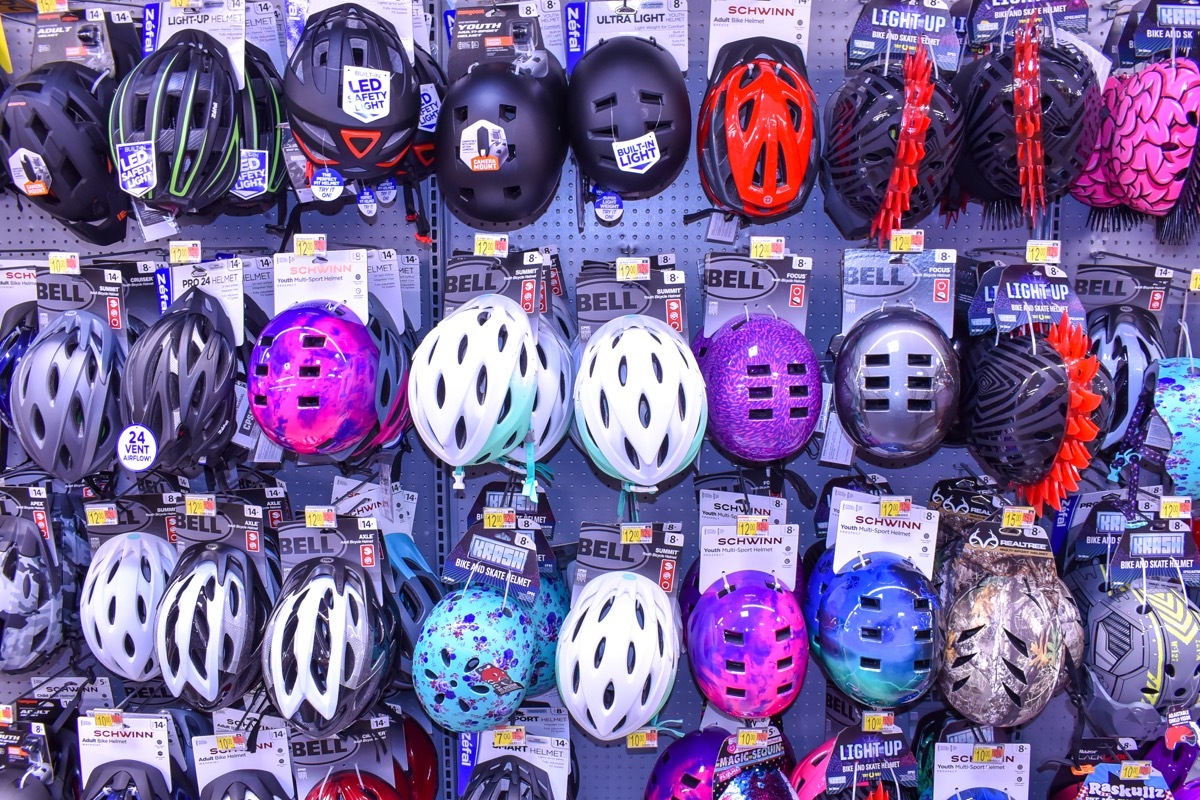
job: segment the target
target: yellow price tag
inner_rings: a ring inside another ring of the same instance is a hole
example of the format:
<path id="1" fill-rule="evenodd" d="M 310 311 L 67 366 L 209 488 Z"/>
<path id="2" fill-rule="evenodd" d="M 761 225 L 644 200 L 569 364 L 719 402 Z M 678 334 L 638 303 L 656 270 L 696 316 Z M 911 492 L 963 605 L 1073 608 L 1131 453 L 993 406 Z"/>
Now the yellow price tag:
<path id="1" fill-rule="evenodd" d="M 48 264 L 50 273 L 55 274 L 79 274 L 80 268 L 78 252 L 50 252 L 48 255 Z"/>
<path id="2" fill-rule="evenodd" d="M 525 745 L 525 728 L 522 726 L 509 726 L 498 728 L 493 730 L 493 745 L 498 747 L 520 745 Z"/>
<path id="3" fill-rule="evenodd" d="M 635 525 L 621 525 L 621 544 L 638 544 L 651 541 L 652 537 L 652 528 L 649 526 Z"/>
<path id="4" fill-rule="evenodd" d="M 68 6 L 66 2 L 58 2 L 58 0 L 37 0 L 37 10 L 39 14 L 59 13 L 68 10 Z"/>
<path id="5" fill-rule="evenodd" d="M 616 280 L 621 281 L 642 281 L 650 279 L 650 260 L 646 258 L 617 258 L 616 263 Z"/>
<path id="6" fill-rule="evenodd" d="M 215 496 L 210 494 L 187 494 L 185 497 L 185 514 L 189 516 L 215 516 Z"/>
<path id="7" fill-rule="evenodd" d="M 1200 269 L 1193 269 L 1190 274 L 1189 287 L 1190 291 L 1200 291 Z"/>
<path id="8" fill-rule="evenodd" d="M 113 710 L 95 710 L 93 716 L 94 722 L 97 727 L 106 728 L 114 727 L 121 724 L 122 720 L 122 716 L 121 712 Z"/>
<path id="9" fill-rule="evenodd" d="M 1120 774 L 1120 778 L 1124 780 L 1144 780 L 1148 778 L 1152 771 L 1152 764 L 1148 761 L 1132 761 L 1126 761 L 1121 763 Z"/>
<path id="10" fill-rule="evenodd" d="M 1036 516 L 1033 508 L 1029 507 L 1004 507 L 1002 514 L 1002 527 L 1013 528 L 1026 528 L 1031 527 L 1034 523 Z"/>
<path id="11" fill-rule="evenodd" d="M 492 234 L 476 233 L 474 243 L 474 255 L 478 256 L 503 258 L 507 257 L 509 248 L 509 240 L 507 234 Z"/>
<path id="12" fill-rule="evenodd" d="M 515 510 L 512 508 L 485 508 L 483 511 L 483 521 L 485 529 L 510 529 L 516 526 L 515 515 Z"/>
<path id="13" fill-rule="evenodd" d="M 781 236 L 751 236 L 751 258 L 759 260 L 782 258 L 785 253 L 785 238 Z"/>
<path id="14" fill-rule="evenodd" d="M 1191 517 L 1192 501 L 1190 497 L 1184 496 L 1162 496 L 1160 503 L 1160 512 L 1159 516 L 1164 519 L 1178 519 Z"/>
<path id="15" fill-rule="evenodd" d="M 898 518 L 908 513 L 911 509 L 911 498 L 906 496 L 886 496 L 881 498 L 880 503 L 880 516 L 886 518 Z"/>
<path id="16" fill-rule="evenodd" d="M 628 749 L 656 749 L 658 746 L 658 732 L 656 728 L 642 729 L 626 735 L 626 745 Z"/>
<path id="17" fill-rule="evenodd" d="M 862 716 L 862 731 L 870 733 L 875 733 L 882 732 L 891 728 L 894 724 L 894 714 L 887 712 L 864 712 Z"/>
<path id="18" fill-rule="evenodd" d="M 14 723 L 15 719 L 15 709 L 13 705 L 9 704 L 0 705 L 0 724 L 9 725 Z"/>
<path id="19" fill-rule="evenodd" d="M 897 229 L 892 232 L 890 239 L 890 251 L 894 253 L 915 253 L 924 251 L 924 231 L 919 229 Z"/>
<path id="20" fill-rule="evenodd" d="M 1026 247 L 1026 261 L 1031 264 L 1058 264 L 1061 260 L 1061 240 L 1028 240 Z"/>
<path id="21" fill-rule="evenodd" d="M 216 736 L 216 741 L 217 749 L 221 751 L 231 751 L 237 748 L 239 744 L 239 739 L 243 739 L 243 737 L 230 734 L 225 734 Z"/>
<path id="22" fill-rule="evenodd" d="M 754 748 L 762 746 L 767 743 L 767 731 L 763 729 L 739 729 L 737 732 L 737 746 L 739 750 L 746 748 Z"/>
<path id="23" fill-rule="evenodd" d="M 293 237 L 293 246 L 295 255 L 303 257 L 321 255 L 327 253 L 327 238 L 325 233 L 319 234 L 298 234 Z"/>
<path id="24" fill-rule="evenodd" d="M 977 763 L 989 763 L 1004 756 L 1004 747 L 996 745 L 981 745 L 973 748 L 972 757 L 972 762 Z"/>
<path id="25" fill-rule="evenodd" d="M 93 505 L 85 507 L 85 517 L 87 526 L 98 526 L 113 525 L 117 524 L 117 517 L 115 505 Z"/>
<path id="26" fill-rule="evenodd" d="M 754 536 L 767 533 L 769 528 L 766 516 L 752 515 L 738 515 L 736 523 L 736 534 L 739 536 Z"/>
<path id="27" fill-rule="evenodd" d="M 193 264 L 200 263 L 201 259 L 201 246 L 199 240 L 180 240 L 169 242 L 169 262 L 172 264 Z"/>
<path id="28" fill-rule="evenodd" d="M 319 528 L 334 527 L 336 524 L 336 516 L 335 509 L 331 507 L 306 506 L 304 512 L 305 526 L 310 527 Z"/>

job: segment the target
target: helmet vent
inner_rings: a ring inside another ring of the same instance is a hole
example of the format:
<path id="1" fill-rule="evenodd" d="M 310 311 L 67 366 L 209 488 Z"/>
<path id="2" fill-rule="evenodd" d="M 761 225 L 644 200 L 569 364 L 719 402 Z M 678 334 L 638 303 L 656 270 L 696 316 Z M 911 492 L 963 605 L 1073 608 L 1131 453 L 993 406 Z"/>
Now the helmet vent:
<path id="1" fill-rule="evenodd" d="M 500 104 L 498 111 L 498 117 L 501 121 L 510 123 L 516 120 L 517 114 L 517 110 L 516 106 L 507 104 Z"/>
<path id="2" fill-rule="evenodd" d="M 918 642 L 931 642 L 933 637 L 933 633 L 931 629 L 921 629 L 914 632 L 914 640 Z"/>
<path id="3" fill-rule="evenodd" d="M 907 385 L 910 390 L 928 390 L 932 389 L 933 381 L 932 377 L 922 376 L 909 376 L 907 380 Z"/>
<path id="4" fill-rule="evenodd" d="M 907 402 L 907 408 L 909 412 L 916 413 L 929 413 L 933 411 L 933 401 L 926 399 L 918 399 L 910 398 Z"/>
<path id="5" fill-rule="evenodd" d="M 321 335 L 307 335 L 302 337 L 301 344 L 301 348 L 320 348 L 325 346 L 326 342 L 326 337 Z"/>
<path id="6" fill-rule="evenodd" d="M 932 354 L 926 353 L 910 353 L 907 357 L 907 364 L 911 367 L 915 366 L 926 367 L 932 366 L 933 362 L 933 358 Z"/>
<path id="7" fill-rule="evenodd" d="M 931 660 L 927 659 L 916 659 L 913 663 L 913 668 L 915 672 L 926 672 L 930 671 L 932 664 Z"/>
<path id="8" fill-rule="evenodd" d="M 320 408 L 320 403 L 319 398 L 312 396 L 302 396 L 298 398 L 297 404 L 298 408 Z"/>
<path id="9" fill-rule="evenodd" d="M 880 598 L 868 595 L 860 596 L 859 604 L 863 608 L 869 610 L 881 610 L 882 605 Z"/>
<path id="10" fill-rule="evenodd" d="M 860 659 L 860 667 L 865 670 L 877 672 L 881 670 L 881 660 L 876 658 L 868 658 L 864 657 Z"/>
<path id="11" fill-rule="evenodd" d="M 805 364 L 801 363 L 789 363 L 787 366 L 787 374 L 794 376 L 807 376 L 807 368 Z"/>
<path id="12" fill-rule="evenodd" d="M 610 111 L 617 105 L 617 99 L 615 93 L 613 93 L 601 98 L 594 100 L 592 104 L 595 113 L 600 113 Z"/>
<path id="13" fill-rule="evenodd" d="M 882 642 L 882 632 L 881 628 L 872 626 L 873 627 L 863 627 L 860 632 L 861 638 L 868 641 L 878 642 Z"/>
<path id="14" fill-rule="evenodd" d="M 1004 632 L 1009 642 L 1022 656 L 1027 658 L 1029 655 L 1028 645 L 1020 638 L 1007 629 Z"/>
<path id="15" fill-rule="evenodd" d="M 725 630 L 723 633 L 724 642 L 731 645 L 741 647 L 745 644 L 744 636 L 741 632 L 730 630 Z"/>
<path id="16" fill-rule="evenodd" d="M 750 409 L 748 413 L 748 419 L 753 420 L 769 420 L 773 418 L 773 411 L 769 408 L 765 408 L 763 409 Z"/>
<path id="17" fill-rule="evenodd" d="M 750 399 L 770 399 L 773 395 L 773 388 L 770 386 L 765 386 L 761 387 L 750 387 L 748 392 Z"/>
<path id="18" fill-rule="evenodd" d="M 305 378 L 321 378 L 321 370 L 319 366 L 300 366 L 298 372 L 300 377 Z"/>
<path id="19" fill-rule="evenodd" d="M 888 411 L 890 406 L 889 402 L 886 398 L 880 399 L 869 399 L 864 400 L 864 409 L 869 412 L 884 412 Z"/>
<path id="20" fill-rule="evenodd" d="M 809 387 L 803 383 L 798 385 L 793 385 L 789 387 L 789 396 L 793 398 L 807 398 L 809 395 Z"/>
<path id="21" fill-rule="evenodd" d="M 1012 676 L 1022 683 L 1026 683 L 1027 679 L 1025 671 L 1020 668 L 1007 659 L 1002 659 L 1003 664 Z"/>
<path id="22" fill-rule="evenodd" d="M 887 390 L 890 386 L 890 379 L 887 375 L 877 376 L 867 375 L 864 380 L 864 387 L 869 390 Z"/>
<path id="23" fill-rule="evenodd" d="M 886 367 L 890 365 L 890 355 L 886 353 L 880 354 L 870 353 L 864 356 L 864 365 L 870 367 Z"/>
<path id="24" fill-rule="evenodd" d="M 747 365 L 746 372 L 747 376 L 754 377 L 769 377 L 771 374 L 771 367 L 767 364 L 752 364 Z"/>

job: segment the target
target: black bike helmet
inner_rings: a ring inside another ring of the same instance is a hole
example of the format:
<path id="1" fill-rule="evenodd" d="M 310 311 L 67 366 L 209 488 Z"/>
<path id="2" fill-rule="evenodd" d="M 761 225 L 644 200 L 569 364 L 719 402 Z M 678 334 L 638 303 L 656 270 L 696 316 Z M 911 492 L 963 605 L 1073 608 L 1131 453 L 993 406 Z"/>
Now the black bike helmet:
<path id="1" fill-rule="evenodd" d="M 245 85 L 240 94 L 239 117 L 240 148 L 266 151 L 267 157 L 266 192 L 247 199 L 231 193 L 225 196 L 221 203 L 221 211 L 235 215 L 247 215 L 261 213 L 274 205 L 280 192 L 284 188 L 286 175 L 283 153 L 283 131 L 280 125 L 286 121 L 283 109 L 283 88 L 282 81 L 268 55 L 252 43 L 246 42 Z"/>
<path id="2" fill-rule="evenodd" d="M 0 417 L 7 426 L 11 427 L 10 404 L 11 389 L 18 363 L 38 334 L 36 301 L 31 300 L 16 305 L 7 312 L 0 324 Z"/>
<path id="3" fill-rule="evenodd" d="M 171 800 L 174 796 L 168 788 L 161 772 L 155 767 L 131 760 L 106 761 L 91 772 L 81 797 L 86 800 Z"/>
<path id="4" fill-rule="evenodd" d="M 169 472 L 191 476 L 199 474 L 202 460 L 218 458 L 234 435 L 236 399 L 234 392 L 237 364 L 232 326 L 219 302 L 198 288 L 191 288 L 130 347 L 122 383 L 121 400 L 122 424 L 142 424 L 153 432 L 158 448 L 154 465 Z"/>
<path id="5" fill-rule="evenodd" d="M 264 770 L 243 768 L 224 773 L 206 785 L 200 795 L 200 800 L 286 800 L 293 796 L 293 792 L 283 787 L 273 773 Z"/>
<path id="6" fill-rule="evenodd" d="M 60 567 L 54 562 L 42 533 L 33 521 L 22 516 L 0 516 L 0 672 L 19 673 L 29 670 L 50 656 L 63 641 L 62 614 L 63 603 Z"/>
<path id="7" fill-rule="evenodd" d="M 506 755 L 476 767 L 463 794 L 463 800 L 551 800 L 553 794 L 548 775 L 545 771 L 519 757 Z"/>
<path id="8" fill-rule="evenodd" d="M 235 182 L 240 168 L 240 142 L 237 83 L 230 57 L 224 45 L 202 31 L 192 29 L 180 31 L 136 67 L 118 87 L 109 116 L 113 162 L 120 144 L 153 142 L 157 183 L 142 199 L 150 205 L 172 213 L 198 212 L 224 196 Z"/>
<path id="9" fill-rule="evenodd" d="M 434 173 L 435 135 L 437 114 L 447 90 L 447 79 L 441 67 L 429 53 L 418 45 L 414 45 L 414 56 L 413 65 L 421 96 L 420 120 L 411 144 L 398 165 L 396 174 L 399 179 L 411 185 L 416 185 Z"/>
<path id="10" fill-rule="evenodd" d="M 845 239 L 859 239 L 868 236 L 884 202 L 894 171 L 906 104 L 906 80 L 900 68 L 885 73 L 869 68 L 853 74 L 831 99 L 827 107 L 825 145 L 820 176 L 826 212 Z M 963 129 L 959 104 L 947 85 L 933 78 L 928 108 L 929 124 L 924 137 L 925 155 L 917 167 L 916 182 L 909 195 L 910 207 L 901 218 L 901 227 L 914 227 L 937 207 L 948 184 L 961 147 Z"/>
<path id="11" fill-rule="evenodd" d="M 671 184 L 685 165 L 691 143 L 691 110 L 685 80 L 673 56 L 654 41 L 632 36 L 620 36 L 601 43 L 581 57 L 570 78 L 566 111 L 572 150 L 583 172 L 600 186 L 632 199 L 657 195 Z M 650 136 L 654 141 L 638 143 Z"/>
<path id="12" fill-rule="evenodd" d="M 420 97 L 416 74 L 392 23 L 358 4 L 348 3 L 324 10 L 310 17 L 291 57 L 284 80 L 284 96 L 288 118 L 297 142 L 313 164 L 336 169 L 346 180 L 364 180 L 383 177 L 393 171 L 410 145 L 418 126 Z M 365 122 L 347 109 L 343 72 L 348 66 L 387 72 L 388 108 L 384 116 Z"/>
<path id="13" fill-rule="evenodd" d="M 529 224 L 542 214 L 555 195 L 567 149 L 561 116 L 561 105 L 552 102 L 557 93 L 549 81 L 514 72 L 509 65 L 493 62 L 478 65 L 449 88 L 439 115 L 435 140 L 437 177 L 448 207 L 458 218 L 471 225 L 486 224 L 514 228 Z"/>
<path id="14" fill-rule="evenodd" d="M 111 79 L 78 63 L 62 61 L 45 65 L 21 77 L 0 97 L 0 155 L 9 166 L 14 156 L 22 159 L 27 180 L 35 180 L 33 158 L 40 157 L 45 166 L 46 191 L 31 193 L 15 175 L 16 188 L 28 194 L 31 203 L 51 215 L 82 240 L 105 247 L 124 239 L 129 205 L 128 197 L 121 191 L 109 156 L 107 114 L 117 84 Z"/>

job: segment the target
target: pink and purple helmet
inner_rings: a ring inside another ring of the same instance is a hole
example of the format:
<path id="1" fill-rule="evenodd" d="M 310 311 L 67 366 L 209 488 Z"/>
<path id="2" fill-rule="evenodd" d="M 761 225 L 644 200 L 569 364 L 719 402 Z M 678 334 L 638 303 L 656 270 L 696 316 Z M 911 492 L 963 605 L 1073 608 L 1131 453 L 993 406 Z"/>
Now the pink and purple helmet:
<path id="1" fill-rule="evenodd" d="M 1179 58 L 1171 62 L 1153 63 L 1128 78 L 1124 85 L 1112 116 L 1114 120 L 1110 167 L 1115 182 L 1123 191 L 1123 200 L 1136 211 L 1155 216 L 1163 216 L 1173 208 L 1182 192 L 1197 140 L 1197 127 L 1200 116 L 1200 69 L 1191 59 Z"/>
<path id="2" fill-rule="evenodd" d="M 688 733 L 668 746 L 659 757 L 649 777 L 643 800 L 713 800 L 713 780 L 716 762 L 728 736 L 727 732 L 718 727 L 711 727 Z"/>
<path id="3" fill-rule="evenodd" d="M 1071 195 L 1080 202 L 1092 208 L 1113 208 L 1123 203 L 1124 190 L 1115 180 L 1110 163 L 1116 123 L 1115 116 L 1127 76 L 1109 76 L 1103 91 L 1103 110 L 1096 144 L 1082 172 L 1070 188 Z"/>
<path id="4" fill-rule="evenodd" d="M 699 585 L 700 561 L 698 557 L 692 564 L 685 576 L 679 590 L 679 597 L 680 615 L 682 630 L 682 642 L 685 650 L 687 646 L 687 633 L 690 616 L 701 596 Z"/>
<path id="5" fill-rule="evenodd" d="M 826 775 L 829 757 L 832 753 L 836 742 L 836 738 L 830 738 L 802 758 L 791 773 L 790 781 L 798 800 L 818 800 L 823 797 L 826 789 Z"/>
<path id="6" fill-rule="evenodd" d="M 789 458 L 802 449 L 814 431 L 821 410 L 822 388 L 816 354 L 806 337 L 791 324 L 772 315 L 758 314 L 733 318 L 718 330 L 706 347 L 701 366 L 708 389 L 709 414 L 708 431 L 716 443 L 735 458 L 752 462 L 766 462 Z"/>
<path id="7" fill-rule="evenodd" d="M 808 638 L 800 603 L 795 594 L 774 576 L 750 569 L 724 577 L 704 592 L 692 612 L 689 621 L 689 659 L 694 675 L 703 695 L 724 713 L 741 718 L 766 718 L 782 712 L 794 701 L 802 686 L 808 662 Z"/>
<path id="8" fill-rule="evenodd" d="M 346 306 L 331 302 L 312 301 L 294 305 L 279 314 L 265 326 L 251 354 L 248 381 L 251 411 L 266 436 L 273 442 L 301 454 L 334 454 L 359 443 L 378 421 L 374 403 L 379 352 L 366 328 Z"/>

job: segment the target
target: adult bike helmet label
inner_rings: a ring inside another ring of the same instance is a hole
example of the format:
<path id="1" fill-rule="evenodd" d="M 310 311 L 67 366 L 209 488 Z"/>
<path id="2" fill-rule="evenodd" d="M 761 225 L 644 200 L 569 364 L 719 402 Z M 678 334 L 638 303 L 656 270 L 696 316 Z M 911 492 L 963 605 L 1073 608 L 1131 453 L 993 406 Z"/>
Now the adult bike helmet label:
<path id="1" fill-rule="evenodd" d="M 347 65 L 342 69 L 343 90 L 343 110 L 349 115 L 364 122 L 370 122 L 387 117 L 390 112 L 390 75 L 387 71 Z"/>
<path id="2" fill-rule="evenodd" d="M 135 142 L 116 145 L 118 180 L 121 189 L 132 196 L 141 197 L 149 193 L 158 183 L 154 147 L 153 142 Z"/>

